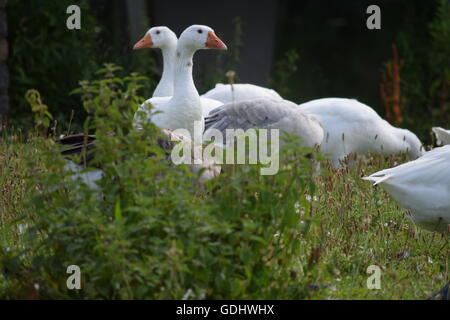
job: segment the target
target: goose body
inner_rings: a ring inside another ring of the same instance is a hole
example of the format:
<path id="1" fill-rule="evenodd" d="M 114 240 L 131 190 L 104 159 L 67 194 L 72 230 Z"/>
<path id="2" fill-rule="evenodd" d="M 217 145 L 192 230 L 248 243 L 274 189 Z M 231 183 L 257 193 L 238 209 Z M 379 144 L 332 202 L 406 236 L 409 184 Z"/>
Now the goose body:
<path id="1" fill-rule="evenodd" d="M 241 129 L 246 130 L 251 128 L 264 129 L 280 129 L 280 135 L 284 131 L 294 135 L 298 136 L 306 147 L 312 147 L 321 143 L 324 136 L 322 126 L 319 119 L 315 116 L 306 114 L 292 102 L 285 100 L 280 100 L 265 98 L 246 100 L 239 102 L 226 104 L 214 109 L 205 120 L 205 131 L 212 129 L 219 130 L 225 138 L 226 136 L 226 129 Z"/>
<path id="2" fill-rule="evenodd" d="M 256 99 L 263 98 L 269 98 L 277 100 L 282 100 L 283 98 L 274 90 L 250 84 L 225 84 L 217 83 L 215 88 L 210 90 L 201 96 L 203 97 L 217 100 L 225 104 L 234 102 L 238 102 L 246 100 Z"/>
<path id="3" fill-rule="evenodd" d="M 439 145 L 446 145 L 450 144 L 450 130 L 446 130 L 440 127 L 433 127 L 432 130 L 436 137 L 436 143 Z"/>
<path id="4" fill-rule="evenodd" d="M 144 102 L 138 110 L 145 112 L 149 118 L 151 116 L 151 112 L 148 106 L 151 105 L 157 108 L 158 110 L 163 111 L 164 109 L 164 104 L 169 101 L 172 97 L 152 97 Z M 203 117 L 208 116 L 209 112 L 214 109 L 224 104 L 219 101 L 202 97 L 200 97 L 200 103 Z"/>
<path id="5" fill-rule="evenodd" d="M 214 33 L 210 27 L 198 25 L 193 25 L 184 30 L 177 43 L 173 68 L 174 83 L 173 88 L 173 96 L 167 99 L 163 97 L 153 98 L 148 101 L 152 104 L 153 108 L 151 113 L 146 112 L 144 118 L 142 118 L 142 113 L 137 113 L 137 117 L 135 117 L 135 124 L 139 126 L 140 121 L 151 121 L 160 128 L 173 130 L 180 129 L 186 129 L 196 142 L 201 140 L 204 124 L 202 105 L 201 100 L 194 83 L 192 75 L 193 61 L 193 55 L 197 50 L 210 48 L 221 49 L 226 49 L 225 45 Z M 142 108 L 146 109 L 149 105 L 144 103 Z"/>
<path id="6" fill-rule="evenodd" d="M 70 160 L 66 160 L 67 163 L 64 168 L 66 171 L 71 172 L 70 177 L 73 181 L 80 180 L 88 186 L 90 190 L 96 191 L 100 191 L 100 187 L 96 183 L 101 180 L 104 174 L 103 170 L 95 169 L 87 171 L 82 165 L 77 164 Z"/>
<path id="7" fill-rule="evenodd" d="M 305 103 L 299 105 L 300 109 L 306 113 L 315 115 L 319 117 L 324 127 L 324 138 L 320 147 L 320 151 L 330 156 L 335 167 L 339 167 L 343 159 L 350 154 L 365 155 L 369 153 L 373 153 L 387 155 L 402 153 L 406 153 L 410 158 L 414 159 L 423 154 L 423 148 L 421 143 L 415 134 L 408 130 L 394 127 L 384 120 L 370 107 L 353 99 L 335 98 L 324 98 L 315 100 Z"/>
<path id="8" fill-rule="evenodd" d="M 421 227 L 434 231 L 446 232 L 450 223 L 450 145 L 431 150 L 416 160 L 388 169 L 377 172 L 363 179 L 373 181 L 375 185 L 379 185 L 385 190 L 402 206 L 410 211 L 412 220 Z"/>

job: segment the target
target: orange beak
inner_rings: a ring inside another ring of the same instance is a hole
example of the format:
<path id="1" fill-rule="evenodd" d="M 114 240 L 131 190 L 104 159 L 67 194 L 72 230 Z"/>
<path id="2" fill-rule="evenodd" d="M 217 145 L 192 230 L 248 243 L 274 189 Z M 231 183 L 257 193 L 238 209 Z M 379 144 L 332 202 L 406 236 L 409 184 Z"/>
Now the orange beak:
<path id="1" fill-rule="evenodd" d="M 207 41 L 205 42 L 205 46 L 206 48 L 223 50 L 227 50 L 227 46 L 220 40 L 214 32 L 210 31 L 208 33 Z"/>
<path id="2" fill-rule="evenodd" d="M 143 49 L 144 48 L 151 48 L 153 45 L 153 43 L 150 35 L 148 34 L 145 35 L 145 36 L 134 45 L 133 50 Z"/>

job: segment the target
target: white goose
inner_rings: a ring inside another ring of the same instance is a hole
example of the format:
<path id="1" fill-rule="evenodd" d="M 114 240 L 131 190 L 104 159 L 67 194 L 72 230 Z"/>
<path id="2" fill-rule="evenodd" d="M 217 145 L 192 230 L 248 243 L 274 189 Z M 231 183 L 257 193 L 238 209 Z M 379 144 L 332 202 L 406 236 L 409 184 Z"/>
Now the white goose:
<path id="1" fill-rule="evenodd" d="M 379 185 L 384 189 L 398 202 L 405 208 L 410 210 L 412 220 L 420 226 L 429 230 L 442 232 L 446 232 L 450 224 L 450 145 L 431 150 L 419 158 L 413 161 L 405 163 L 396 167 L 377 172 L 363 179 L 376 182 L 373 185 Z"/>
<path id="2" fill-rule="evenodd" d="M 433 127 L 432 130 L 436 137 L 436 141 L 437 145 L 446 145 L 450 144 L 450 130 L 446 130 L 440 127 Z"/>
<path id="3" fill-rule="evenodd" d="M 208 98 L 220 101 L 224 104 L 241 101 L 262 98 L 268 98 L 278 100 L 284 99 L 274 90 L 258 86 L 251 84 L 225 84 L 217 83 L 215 88 L 210 90 L 201 96 L 207 98 Z"/>
<path id="4" fill-rule="evenodd" d="M 160 48 L 163 56 L 163 72 L 159 83 L 153 93 L 152 97 L 169 97 L 173 95 L 173 66 L 175 53 L 178 39 L 175 33 L 167 27 L 163 26 L 157 26 L 149 29 L 141 40 L 136 43 L 133 48 L 135 50 L 145 48 Z"/>
<path id="5" fill-rule="evenodd" d="M 147 114 L 145 119 L 135 119 L 136 125 L 141 121 L 150 120 L 159 127 L 172 130 L 179 129 L 184 129 L 188 130 L 191 136 L 201 141 L 201 137 L 203 130 L 203 126 L 194 131 L 194 123 L 199 122 L 204 123 L 202 107 L 200 97 L 194 83 L 192 75 L 193 61 L 192 61 L 194 53 L 200 49 L 214 49 L 227 50 L 226 45 L 218 38 L 210 27 L 201 25 L 193 25 L 184 30 L 179 39 L 177 45 L 174 63 L 174 92 L 172 97 L 165 101 L 152 99 L 146 100 L 154 106 L 153 112 L 159 111 L 159 113 Z M 146 102 L 143 105 L 145 109 Z"/>
<path id="6" fill-rule="evenodd" d="M 192 68 L 193 64 L 192 59 L 195 52 L 200 49 L 212 48 L 226 50 L 226 45 L 215 35 L 213 30 L 207 26 L 193 25 L 185 30 L 182 34 L 176 48 L 176 56 L 174 69 L 175 83 L 173 96 L 168 98 L 155 97 L 154 99 L 165 99 L 159 103 L 152 102 L 156 110 L 162 112 L 155 114 L 148 114 L 149 118 L 145 119 L 140 119 L 135 117 L 135 122 L 150 120 L 162 129 L 162 134 L 166 136 L 168 141 L 186 141 L 186 137 L 177 134 L 171 131 L 177 129 L 187 129 L 192 137 L 197 133 L 194 129 L 194 122 L 198 121 L 204 125 L 200 99 L 192 78 Z M 102 178 L 103 174 L 102 170 L 85 171 L 83 166 L 68 161 L 67 170 L 72 171 L 72 179 L 80 179 L 87 184 L 90 188 L 94 190 L 98 189 L 96 182 Z M 85 134 L 62 137 L 58 142 L 61 144 L 69 147 L 69 151 L 63 151 L 63 154 L 74 154 L 82 152 L 85 148 Z M 194 173 L 202 171 L 199 179 L 200 182 L 210 179 L 220 173 L 220 166 L 215 166 L 210 163 L 204 163 L 189 166 Z M 142 47 L 146 46 L 145 41 L 151 41 L 150 35 L 146 35 L 141 43 Z M 95 146 L 95 138 L 93 135 L 89 141 L 93 149 Z M 166 149 L 170 149 L 172 146 L 170 142 L 162 146 Z M 203 129 L 204 128 L 200 128 L 199 137 L 196 138 L 201 140 Z M 193 164 L 195 163 L 195 152 Z"/>
<path id="7" fill-rule="evenodd" d="M 388 155 L 402 153 L 407 153 L 410 158 L 414 159 L 422 155 L 424 151 L 421 143 L 415 134 L 407 130 L 394 127 L 380 117 L 372 108 L 353 99 L 335 98 L 324 98 L 315 100 L 305 103 L 299 105 L 302 111 L 308 114 L 312 114 L 319 117 L 324 127 L 325 135 L 322 143 L 320 147 L 320 151 L 331 156 L 332 162 L 335 167 L 339 167 L 343 159 L 350 154 L 365 155 L 369 153 Z"/>
<path id="8" fill-rule="evenodd" d="M 307 114 L 297 107 L 295 103 L 285 100 L 280 100 L 264 98 L 248 100 L 233 103 L 225 104 L 212 111 L 209 116 L 205 119 L 205 132 L 210 129 L 215 129 L 220 131 L 223 137 L 226 137 L 226 129 L 241 129 L 246 130 L 250 128 L 255 128 L 260 129 L 264 128 L 269 129 L 279 129 L 281 134 L 283 131 L 298 136 L 306 147 L 312 147 L 321 143 L 324 136 L 323 128 L 320 121 L 316 116 Z"/>
<path id="9" fill-rule="evenodd" d="M 167 27 L 162 26 L 152 28 L 147 31 L 143 38 L 136 43 L 133 48 L 135 50 L 146 48 L 160 48 L 163 56 L 163 71 L 161 79 L 156 88 L 151 99 L 147 100 L 149 102 L 155 105 L 159 105 L 168 101 L 174 92 L 174 67 L 176 63 L 176 57 L 175 57 L 178 39 L 174 32 Z M 201 97 L 201 102 L 203 114 L 205 117 L 209 112 L 209 111 L 223 104 L 219 101 L 212 99 Z"/>

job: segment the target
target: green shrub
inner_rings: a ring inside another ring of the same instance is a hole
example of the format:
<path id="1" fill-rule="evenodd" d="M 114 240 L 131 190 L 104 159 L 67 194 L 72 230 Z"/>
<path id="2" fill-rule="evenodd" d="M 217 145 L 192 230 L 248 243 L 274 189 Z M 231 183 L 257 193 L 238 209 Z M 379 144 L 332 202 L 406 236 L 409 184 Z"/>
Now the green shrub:
<path id="1" fill-rule="evenodd" d="M 414 130 L 422 140 L 430 142 L 430 127 L 435 126 L 448 126 L 450 119 L 449 115 L 450 93 L 450 61 L 448 53 L 450 52 L 450 4 L 444 0 L 437 0 L 437 8 L 433 19 L 430 23 L 427 30 L 412 30 L 400 34 L 398 41 L 399 54 L 404 63 L 401 71 L 402 85 L 402 97 L 405 108 L 405 126 Z"/>
<path id="2" fill-rule="evenodd" d="M 41 99 L 40 94 L 37 90 L 31 89 L 26 92 L 25 97 L 27 101 L 31 106 L 31 110 L 34 114 L 35 129 L 39 132 L 43 134 L 47 134 L 48 129 L 50 126 L 50 121 L 53 120 L 53 116 L 48 112 L 48 106 L 42 103 Z"/>
<path id="3" fill-rule="evenodd" d="M 98 69 L 99 65 L 96 55 L 96 24 L 95 20 L 89 11 L 89 7 L 86 1 L 78 3 L 82 12 L 82 28 L 78 30 L 67 30 L 66 25 L 66 8 L 74 2 L 67 0 L 50 2 L 45 0 L 34 1 L 32 5 L 28 1 L 13 0 L 8 2 L 8 20 L 10 32 L 10 45 L 11 49 L 9 62 L 11 79 L 10 90 L 12 117 L 24 121 L 29 121 L 28 105 L 22 98 L 29 88 L 35 88 L 45 96 L 53 114 L 60 120 L 68 120 L 68 115 L 72 109 L 77 109 L 77 100 L 67 94 L 78 86 L 78 80 L 88 78 Z M 80 109 L 76 116 L 83 119 L 84 115 Z"/>
<path id="4" fill-rule="evenodd" d="M 98 191 L 94 191 L 79 180 L 72 180 L 56 144 L 42 138 L 38 155 L 29 160 L 28 192 L 31 199 L 29 209 L 35 213 L 25 235 L 24 245 L 0 250 L 3 283 L 0 287 L 0 296 L 11 298 L 145 298 L 149 299 L 212 298 L 218 299 L 249 298 L 302 298 L 308 295 L 303 286 L 314 266 L 314 258 L 300 259 L 300 240 L 318 220 L 310 214 L 310 203 L 303 197 L 304 193 L 314 194 L 311 160 L 304 156 L 312 152 L 293 143 L 285 152 L 279 174 L 271 176 L 260 176 L 259 166 L 225 166 L 223 174 L 203 185 L 195 185 L 194 177 L 184 166 L 174 167 L 167 161 L 165 153 L 157 145 L 158 131 L 151 123 L 141 131 L 131 130 L 133 115 L 142 100 L 136 94 L 143 79 L 134 74 L 122 79 L 115 75 L 119 70 L 110 64 L 100 71 L 104 79 L 84 83 L 80 91 L 84 106 L 91 116 L 85 122 L 85 131 L 95 130 L 97 138 L 96 160 L 86 170 L 101 166 L 104 172 Z M 68 265 L 79 265 L 82 273 L 82 290 L 68 290 L 66 286 Z"/>

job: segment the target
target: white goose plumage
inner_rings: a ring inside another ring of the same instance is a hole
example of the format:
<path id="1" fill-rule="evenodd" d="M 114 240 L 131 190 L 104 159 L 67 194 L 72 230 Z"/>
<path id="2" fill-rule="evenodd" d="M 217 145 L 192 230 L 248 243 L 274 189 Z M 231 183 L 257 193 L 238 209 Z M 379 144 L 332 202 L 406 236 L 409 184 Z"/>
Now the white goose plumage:
<path id="1" fill-rule="evenodd" d="M 226 45 L 218 38 L 210 27 L 199 25 L 193 25 L 184 30 L 178 41 L 176 51 L 174 62 L 174 88 L 173 96 L 168 98 L 160 97 L 150 99 L 143 103 L 141 108 L 145 111 L 146 115 L 144 119 L 140 117 L 135 117 L 135 124 L 139 126 L 140 121 L 146 121 L 150 120 L 160 128 L 173 130 L 180 129 L 186 129 L 196 141 L 201 141 L 204 123 L 203 112 L 200 97 L 194 83 L 192 73 L 193 63 L 192 59 L 195 52 L 200 49 L 218 49 L 227 50 Z M 153 107 L 152 113 L 148 113 L 147 102 L 150 102 Z M 200 127 L 195 130 L 196 123 L 200 123 Z M 142 114 L 138 112 L 137 115 Z"/>
<path id="2" fill-rule="evenodd" d="M 450 144 L 450 131 L 440 127 L 433 127 L 432 130 L 436 137 L 436 141 L 437 145 L 446 145 Z"/>
<path id="3" fill-rule="evenodd" d="M 146 101 L 155 105 L 160 105 L 170 100 L 174 93 L 174 68 L 176 64 L 176 51 L 178 39 L 174 32 L 167 27 L 163 26 L 157 26 L 148 30 L 142 39 L 135 44 L 133 49 L 154 48 L 160 48 L 163 56 L 163 71 L 162 76 L 151 98 Z M 222 102 L 212 99 L 202 97 L 200 98 L 203 115 L 205 116 L 213 109 L 223 104 Z M 146 110 L 144 108 L 140 110 Z"/>
<path id="4" fill-rule="evenodd" d="M 335 98 L 324 98 L 315 100 L 305 103 L 299 105 L 302 111 L 319 117 L 324 127 L 324 138 L 320 148 L 321 152 L 330 156 L 335 167 L 339 167 L 343 159 L 350 154 L 365 155 L 369 153 L 373 153 L 387 155 L 402 153 L 407 153 L 412 160 L 423 154 L 423 148 L 421 143 L 415 134 L 408 130 L 394 127 L 384 120 L 370 107 L 353 99 Z"/>
<path id="5" fill-rule="evenodd" d="M 421 157 L 413 161 L 388 169 L 377 172 L 363 179 L 373 181 L 375 185 L 379 185 L 384 189 L 402 206 L 410 211 L 412 220 L 420 226 L 429 230 L 442 232 L 446 232 L 450 223 L 450 145 L 434 149 L 426 153 Z"/>
<path id="6" fill-rule="evenodd" d="M 178 39 L 176 35 L 172 30 L 165 26 L 157 26 L 149 29 L 141 40 L 136 43 L 133 48 L 135 50 L 145 48 L 160 48 L 163 58 L 163 70 L 161 78 L 156 88 L 153 93 L 152 97 L 169 97 L 173 95 L 173 67 L 176 48 Z"/>

